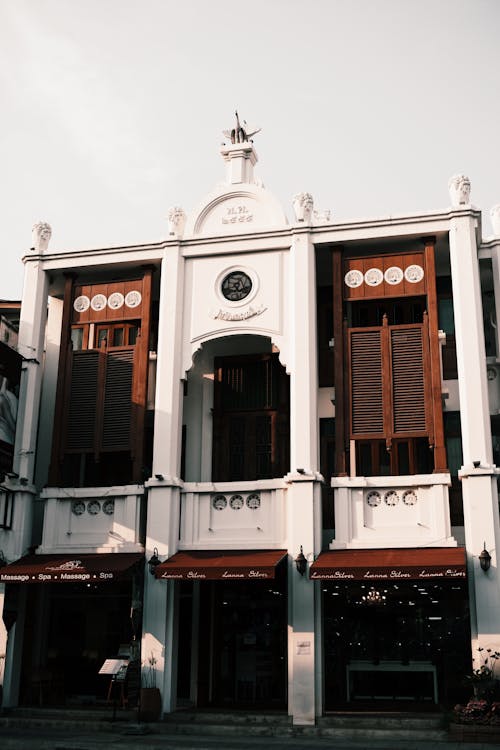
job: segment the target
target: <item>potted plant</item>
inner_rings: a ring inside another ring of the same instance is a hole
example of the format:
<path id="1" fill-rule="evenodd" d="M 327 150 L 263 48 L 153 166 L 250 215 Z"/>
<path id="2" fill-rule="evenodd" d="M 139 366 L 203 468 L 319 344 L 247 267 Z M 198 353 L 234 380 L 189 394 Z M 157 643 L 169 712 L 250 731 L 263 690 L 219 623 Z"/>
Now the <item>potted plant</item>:
<path id="1" fill-rule="evenodd" d="M 144 661 L 142 666 L 146 668 L 142 670 L 141 682 L 140 699 L 139 716 L 142 721 L 156 721 L 160 718 L 162 704 L 161 703 L 161 694 L 156 682 L 156 668 L 157 660 L 152 650 L 150 656 Z"/>
<path id="2" fill-rule="evenodd" d="M 478 741 L 500 740 L 500 703 L 494 701 L 496 684 L 495 669 L 496 663 L 500 656 L 500 652 L 488 648 L 478 647 L 480 664 L 466 677 L 467 682 L 471 683 L 474 694 L 466 705 L 455 705 L 454 710 L 453 722 L 450 726 L 450 733 L 454 739 Z"/>
<path id="3" fill-rule="evenodd" d="M 472 684 L 475 699 L 481 699 L 490 695 L 494 689 L 496 681 L 495 672 L 496 661 L 500 658 L 500 652 L 488 648 L 478 647 L 479 658 L 481 662 L 479 666 L 472 670 L 472 673 L 466 677 Z"/>

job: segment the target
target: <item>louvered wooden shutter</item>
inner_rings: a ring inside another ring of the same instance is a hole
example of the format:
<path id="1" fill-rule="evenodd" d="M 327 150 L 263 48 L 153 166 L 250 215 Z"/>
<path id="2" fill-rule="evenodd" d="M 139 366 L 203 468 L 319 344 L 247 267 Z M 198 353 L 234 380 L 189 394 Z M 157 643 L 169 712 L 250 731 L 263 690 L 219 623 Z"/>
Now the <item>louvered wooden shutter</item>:
<path id="1" fill-rule="evenodd" d="M 367 435 L 368 436 L 383 435 L 384 429 L 384 416 L 383 391 L 381 330 L 350 330 L 351 406 L 351 432 L 353 436 Z"/>
<path id="2" fill-rule="evenodd" d="M 423 353 L 422 326 L 403 328 L 393 328 L 390 333 L 391 349 L 393 420 L 394 435 L 406 435 L 417 432 L 425 433 L 427 427 L 426 422 L 424 364 Z"/>
<path id="3" fill-rule="evenodd" d="M 106 357 L 106 371 L 104 389 L 103 422 L 101 450 L 129 450 L 131 441 L 132 416 L 132 391 L 134 356 L 134 349 L 107 352 Z"/>
<path id="4" fill-rule="evenodd" d="M 74 351 L 72 355 L 70 395 L 67 416 L 67 429 L 65 445 L 65 450 L 82 452 L 94 450 L 96 415 L 97 411 L 98 391 L 99 351 Z"/>

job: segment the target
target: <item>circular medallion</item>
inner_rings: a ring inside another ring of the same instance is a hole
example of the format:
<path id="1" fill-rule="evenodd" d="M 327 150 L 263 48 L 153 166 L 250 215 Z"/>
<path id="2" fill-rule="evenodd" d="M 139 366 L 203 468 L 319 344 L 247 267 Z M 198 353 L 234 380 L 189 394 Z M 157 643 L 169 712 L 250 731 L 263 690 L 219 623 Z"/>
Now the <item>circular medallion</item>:
<path id="1" fill-rule="evenodd" d="M 90 300 L 88 296 L 84 295 L 80 295 L 74 300 L 73 307 L 76 312 L 81 313 L 85 312 L 89 308 L 90 304 Z"/>
<path id="2" fill-rule="evenodd" d="M 370 491 L 367 495 L 366 500 L 368 505 L 372 507 L 375 507 L 381 504 L 381 496 L 379 492 L 377 491 Z"/>
<path id="3" fill-rule="evenodd" d="M 345 275 L 344 280 L 346 285 L 351 288 L 355 288 L 359 287 L 363 283 L 364 277 L 362 272 L 358 270 L 354 269 L 349 271 Z"/>
<path id="4" fill-rule="evenodd" d="M 246 504 L 249 509 L 256 509 L 260 508 L 261 502 L 260 496 L 256 493 L 249 494 L 246 500 Z"/>
<path id="5" fill-rule="evenodd" d="M 402 269 L 396 266 L 392 266 L 385 270 L 384 278 L 387 283 L 391 285 L 395 285 L 400 283 L 404 276 Z"/>
<path id="6" fill-rule="evenodd" d="M 227 506 L 227 501 L 226 497 L 222 494 L 218 494 L 213 497 L 212 501 L 212 505 L 214 509 L 220 511 L 226 508 Z"/>
<path id="7" fill-rule="evenodd" d="M 408 506 L 411 506 L 416 504 L 418 499 L 416 493 L 412 490 L 407 490 L 402 494 L 403 503 Z"/>
<path id="8" fill-rule="evenodd" d="M 83 501 L 79 500 L 74 500 L 72 503 L 71 509 L 73 514 L 78 516 L 83 514 L 85 511 L 85 504 Z"/>
<path id="9" fill-rule="evenodd" d="M 384 498 L 385 503 L 389 506 L 395 506 L 399 501 L 399 496 L 396 491 L 389 491 L 385 493 Z"/>
<path id="10" fill-rule="evenodd" d="M 404 272 L 404 276 L 407 281 L 411 283 L 419 283 L 423 279 L 424 275 L 424 270 L 420 265 L 416 264 L 412 264 L 406 268 Z"/>
<path id="11" fill-rule="evenodd" d="M 111 309 L 118 309 L 122 307 L 124 303 L 124 295 L 118 292 L 114 292 L 109 296 L 107 305 Z"/>
<path id="12" fill-rule="evenodd" d="M 243 496 L 236 494 L 230 498 L 230 507 L 234 510 L 238 510 L 242 508 L 244 504 Z"/>
<path id="13" fill-rule="evenodd" d="M 488 367 L 487 370 L 487 379 L 491 381 L 496 379 L 497 375 L 496 369 L 492 367 Z"/>
<path id="14" fill-rule="evenodd" d="M 221 285 L 221 290 L 224 297 L 230 301 L 239 301 L 245 299 L 250 293 L 252 289 L 252 282 L 249 276 L 244 271 L 232 271 L 223 278 Z"/>
<path id="15" fill-rule="evenodd" d="M 125 297 L 125 305 L 130 308 L 134 308 L 138 307 L 141 303 L 142 299 L 141 293 L 136 290 L 132 290 L 127 293 Z"/>
<path id="16" fill-rule="evenodd" d="M 99 502 L 100 501 L 94 500 L 88 502 L 87 509 L 88 513 L 92 515 L 95 515 L 99 513 L 101 509 L 101 506 Z"/>
<path id="17" fill-rule="evenodd" d="M 107 515 L 113 515 L 114 513 L 114 507 L 115 503 L 114 498 L 108 498 L 103 504 L 102 508 L 103 512 Z"/>
<path id="18" fill-rule="evenodd" d="M 94 311 L 98 312 L 102 310 L 106 307 L 107 301 L 107 297 L 103 294 L 94 295 L 91 301 L 91 306 Z"/>
<path id="19" fill-rule="evenodd" d="M 383 273 L 380 269 L 376 268 L 372 268 L 365 272 L 364 279 L 366 284 L 373 287 L 377 286 L 381 284 L 384 278 Z"/>

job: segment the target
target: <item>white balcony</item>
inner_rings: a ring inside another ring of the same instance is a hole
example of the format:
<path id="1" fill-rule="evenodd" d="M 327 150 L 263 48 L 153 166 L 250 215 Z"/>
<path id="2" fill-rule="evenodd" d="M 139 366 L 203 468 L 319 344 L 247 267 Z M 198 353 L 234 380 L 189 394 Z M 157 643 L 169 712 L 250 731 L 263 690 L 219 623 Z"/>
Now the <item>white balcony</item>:
<path id="1" fill-rule="evenodd" d="M 139 485 L 121 486 L 90 488 L 46 488 L 41 493 L 41 499 L 45 501 L 45 507 L 42 543 L 36 552 L 44 554 L 63 552 L 105 552 L 109 551 L 132 552 L 142 551 L 140 522 L 141 518 L 141 504 L 145 488 Z"/>
<path id="2" fill-rule="evenodd" d="M 261 549 L 283 546 L 286 535 L 286 509 L 285 505 L 287 486 L 283 479 L 212 483 L 186 483 L 181 494 L 180 534 L 179 549 L 229 549 L 234 547 Z"/>
<path id="3" fill-rule="evenodd" d="M 410 476 L 348 477 L 333 478 L 330 483 L 334 489 L 335 517 L 335 537 L 329 545 L 331 549 L 381 548 L 439 546 L 456 546 L 457 542 L 451 534 L 448 494 L 448 487 L 451 482 L 449 473 Z"/>

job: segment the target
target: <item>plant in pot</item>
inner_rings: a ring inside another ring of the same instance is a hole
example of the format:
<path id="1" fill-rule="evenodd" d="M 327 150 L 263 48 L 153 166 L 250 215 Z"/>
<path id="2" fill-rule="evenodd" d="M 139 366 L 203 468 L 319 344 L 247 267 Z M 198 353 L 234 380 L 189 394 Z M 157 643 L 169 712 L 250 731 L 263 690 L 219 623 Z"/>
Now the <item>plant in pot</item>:
<path id="1" fill-rule="evenodd" d="M 161 713 L 161 694 L 156 682 L 156 668 L 157 660 L 152 650 L 150 654 L 143 664 L 141 683 L 139 716 L 142 721 L 157 721 Z"/>

